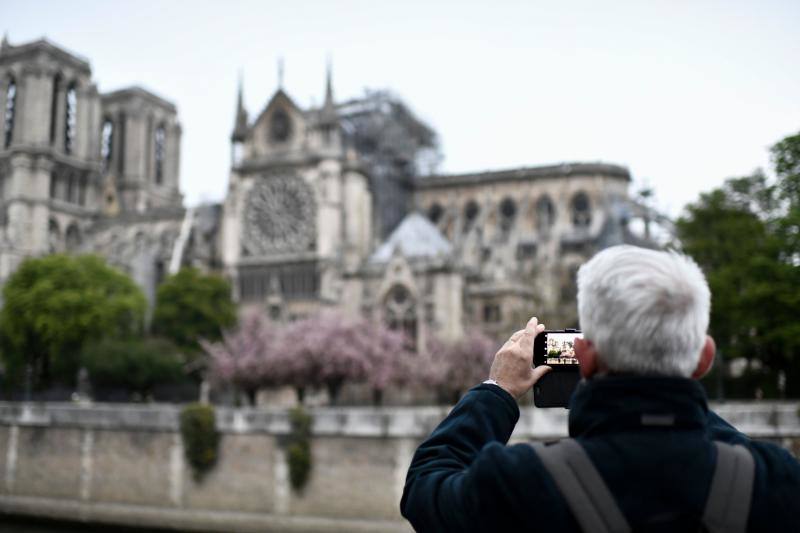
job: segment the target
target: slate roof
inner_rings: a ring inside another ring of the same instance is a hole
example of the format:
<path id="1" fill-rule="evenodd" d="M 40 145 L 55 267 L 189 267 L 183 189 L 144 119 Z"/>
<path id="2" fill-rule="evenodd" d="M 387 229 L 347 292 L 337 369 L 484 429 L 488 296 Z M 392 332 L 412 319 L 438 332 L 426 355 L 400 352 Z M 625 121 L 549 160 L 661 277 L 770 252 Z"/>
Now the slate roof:
<path id="1" fill-rule="evenodd" d="M 434 257 L 442 255 L 449 255 L 453 249 L 452 245 L 434 225 L 424 216 L 419 213 L 413 212 L 406 216 L 388 238 L 378 248 L 369 259 L 371 263 L 383 263 L 388 262 L 396 248 L 407 258 L 428 257 Z"/>

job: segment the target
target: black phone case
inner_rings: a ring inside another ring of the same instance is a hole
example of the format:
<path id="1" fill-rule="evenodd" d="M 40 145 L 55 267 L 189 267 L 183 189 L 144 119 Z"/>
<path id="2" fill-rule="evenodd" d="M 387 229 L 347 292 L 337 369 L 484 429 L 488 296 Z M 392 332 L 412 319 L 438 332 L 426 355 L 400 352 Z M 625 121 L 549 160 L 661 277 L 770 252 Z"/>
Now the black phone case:
<path id="1" fill-rule="evenodd" d="M 569 401 L 572 394 L 580 379 L 580 371 L 576 368 L 574 371 L 570 370 L 554 370 L 544 375 L 534 386 L 533 396 L 535 406 L 544 408 L 553 407 L 568 407 Z"/>

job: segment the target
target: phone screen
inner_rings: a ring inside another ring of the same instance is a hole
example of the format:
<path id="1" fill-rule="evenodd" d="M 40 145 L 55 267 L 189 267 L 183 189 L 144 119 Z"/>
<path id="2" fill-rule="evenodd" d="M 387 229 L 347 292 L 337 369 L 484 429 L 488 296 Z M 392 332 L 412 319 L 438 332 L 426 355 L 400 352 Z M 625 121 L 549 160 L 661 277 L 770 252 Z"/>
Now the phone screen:
<path id="1" fill-rule="evenodd" d="M 575 331 L 544 331 L 535 337 L 534 346 L 534 366 L 546 365 L 550 366 L 555 370 L 563 370 L 574 371 L 578 369 L 579 364 L 578 360 L 575 356 L 574 345 L 575 338 L 583 338 L 583 333 Z"/>

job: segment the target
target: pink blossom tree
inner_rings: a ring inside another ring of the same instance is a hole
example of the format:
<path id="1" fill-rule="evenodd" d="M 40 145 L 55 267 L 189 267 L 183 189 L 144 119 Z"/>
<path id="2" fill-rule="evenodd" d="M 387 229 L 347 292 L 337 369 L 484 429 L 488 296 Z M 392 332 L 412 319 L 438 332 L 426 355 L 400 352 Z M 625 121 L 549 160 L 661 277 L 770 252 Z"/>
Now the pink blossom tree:
<path id="1" fill-rule="evenodd" d="M 392 385 L 406 385 L 414 379 L 414 372 L 413 361 L 416 355 L 408 347 L 408 339 L 405 333 L 397 330 L 393 330 L 383 323 L 365 320 L 361 320 L 354 324 L 359 336 L 359 343 L 367 362 L 365 381 L 371 387 L 373 394 L 373 402 L 377 405 L 381 404 L 385 390 Z"/>
<path id="2" fill-rule="evenodd" d="M 369 364 L 364 351 L 362 339 L 356 321 L 350 320 L 336 313 L 328 311 L 289 324 L 283 337 L 282 348 L 287 381 L 297 388 L 302 401 L 303 390 L 309 386 L 317 387 L 322 386 L 326 387 L 333 403 L 337 401 L 342 385 L 348 381 L 363 381 L 366 377 Z"/>
<path id="3" fill-rule="evenodd" d="M 406 337 L 403 333 L 391 330 L 384 324 L 363 319 L 351 319 L 332 312 L 324 312 L 288 325 L 282 342 L 287 378 L 298 390 L 299 394 L 307 387 L 327 387 L 332 404 L 337 402 L 342 386 L 346 383 L 366 383 L 372 388 L 374 401 L 379 404 L 387 387 L 394 384 L 402 384 L 410 378 L 408 363 L 409 354 Z"/>
<path id="4" fill-rule="evenodd" d="M 224 332 L 222 340 L 218 342 L 201 341 L 202 349 L 209 355 L 211 376 L 214 381 L 232 384 L 245 392 L 250 403 L 254 404 L 256 391 L 261 387 L 279 385 L 285 380 L 281 349 L 280 332 L 277 326 L 266 318 L 262 312 L 252 311 L 243 317 L 238 327 L 232 330 Z"/>
<path id="5" fill-rule="evenodd" d="M 486 335 L 478 331 L 472 331 L 456 341 L 445 342 L 436 338 L 430 340 L 423 355 L 424 361 L 421 367 L 420 381 L 437 389 L 440 401 L 455 402 L 462 392 L 480 383 L 488 378 L 489 372 L 495 353 L 499 348 L 499 344 Z"/>

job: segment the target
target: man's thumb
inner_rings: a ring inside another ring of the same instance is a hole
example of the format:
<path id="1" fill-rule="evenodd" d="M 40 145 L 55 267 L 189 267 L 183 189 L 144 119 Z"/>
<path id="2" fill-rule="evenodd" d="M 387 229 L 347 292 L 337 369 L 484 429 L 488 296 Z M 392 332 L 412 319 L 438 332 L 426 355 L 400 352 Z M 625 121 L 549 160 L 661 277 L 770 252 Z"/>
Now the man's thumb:
<path id="1" fill-rule="evenodd" d="M 545 365 L 541 365 L 533 369 L 532 373 L 532 377 L 531 386 L 537 382 L 544 375 L 553 369 L 549 366 Z"/>

